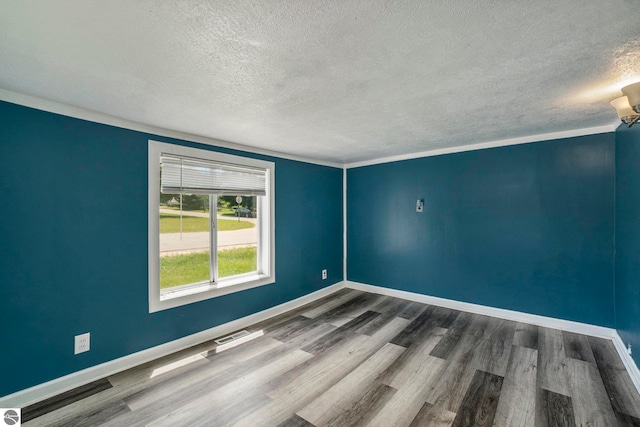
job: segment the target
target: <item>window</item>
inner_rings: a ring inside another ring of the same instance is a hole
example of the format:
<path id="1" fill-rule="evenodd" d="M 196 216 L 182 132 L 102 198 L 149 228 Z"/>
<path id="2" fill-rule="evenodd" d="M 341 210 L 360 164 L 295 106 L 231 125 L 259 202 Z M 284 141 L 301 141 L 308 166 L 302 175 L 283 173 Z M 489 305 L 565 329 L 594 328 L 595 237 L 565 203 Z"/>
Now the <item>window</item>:
<path id="1" fill-rule="evenodd" d="M 275 282 L 274 258 L 274 163 L 154 141 L 149 141 L 149 311 L 153 312 Z"/>

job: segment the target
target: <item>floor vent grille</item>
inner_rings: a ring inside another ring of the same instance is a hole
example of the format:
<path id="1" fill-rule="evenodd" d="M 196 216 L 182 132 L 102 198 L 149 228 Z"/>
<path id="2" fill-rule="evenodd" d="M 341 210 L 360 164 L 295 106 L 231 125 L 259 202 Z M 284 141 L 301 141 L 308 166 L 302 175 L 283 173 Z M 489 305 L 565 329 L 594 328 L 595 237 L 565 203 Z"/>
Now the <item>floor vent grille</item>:
<path id="1" fill-rule="evenodd" d="M 217 339 L 213 340 L 219 345 L 227 344 L 229 343 L 249 335 L 251 334 L 246 330 L 241 330 L 243 331 L 236 332 L 230 335 Z"/>

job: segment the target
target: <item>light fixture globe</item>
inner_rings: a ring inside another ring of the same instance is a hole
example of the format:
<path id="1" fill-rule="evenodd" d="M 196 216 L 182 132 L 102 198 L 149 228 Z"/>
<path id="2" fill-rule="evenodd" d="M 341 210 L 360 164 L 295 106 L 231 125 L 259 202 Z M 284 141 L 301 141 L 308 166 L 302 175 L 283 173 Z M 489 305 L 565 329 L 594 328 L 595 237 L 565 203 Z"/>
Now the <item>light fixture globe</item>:
<path id="1" fill-rule="evenodd" d="M 638 82 L 630 85 L 626 86 L 621 89 L 622 93 L 628 98 L 628 103 L 635 112 L 635 113 L 640 114 L 640 82 Z"/>
<path id="2" fill-rule="evenodd" d="M 623 96 L 618 98 L 617 98 L 610 102 L 610 103 L 616 110 L 619 118 L 624 121 L 630 117 L 632 118 L 638 114 L 634 111 L 629 103 L 627 96 Z"/>

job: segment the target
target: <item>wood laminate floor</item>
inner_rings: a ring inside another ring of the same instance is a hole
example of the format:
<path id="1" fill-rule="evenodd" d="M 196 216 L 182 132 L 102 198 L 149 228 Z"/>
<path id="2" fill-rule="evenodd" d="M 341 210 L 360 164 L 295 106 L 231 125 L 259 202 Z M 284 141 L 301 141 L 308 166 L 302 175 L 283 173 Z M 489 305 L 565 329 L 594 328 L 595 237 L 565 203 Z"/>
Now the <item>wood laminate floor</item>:
<path id="1" fill-rule="evenodd" d="M 24 426 L 143 426 L 372 426 L 640 426 L 640 398 L 611 341 L 352 290 L 344 289 L 313 303 L 248 328 L 250 332 L 263 331 L 263 336 L 223 352 L 217 352 L 212 341 L 87 385 L 23 409 Z"/>

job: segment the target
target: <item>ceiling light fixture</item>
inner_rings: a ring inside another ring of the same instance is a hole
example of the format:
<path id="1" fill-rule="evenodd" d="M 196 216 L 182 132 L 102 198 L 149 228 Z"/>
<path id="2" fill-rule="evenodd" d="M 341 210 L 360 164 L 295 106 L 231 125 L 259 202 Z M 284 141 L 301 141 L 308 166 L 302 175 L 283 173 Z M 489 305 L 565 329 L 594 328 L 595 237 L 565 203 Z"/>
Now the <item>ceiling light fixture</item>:
<path id="1" fill-rule="evenodd" d="M 620 119 L 629 127 L 640 121 L 640 82 L 638 82 L 624 87 L 621 90 L 624 96 L 614 99 L 610 104 L 615 108 Z"/>

